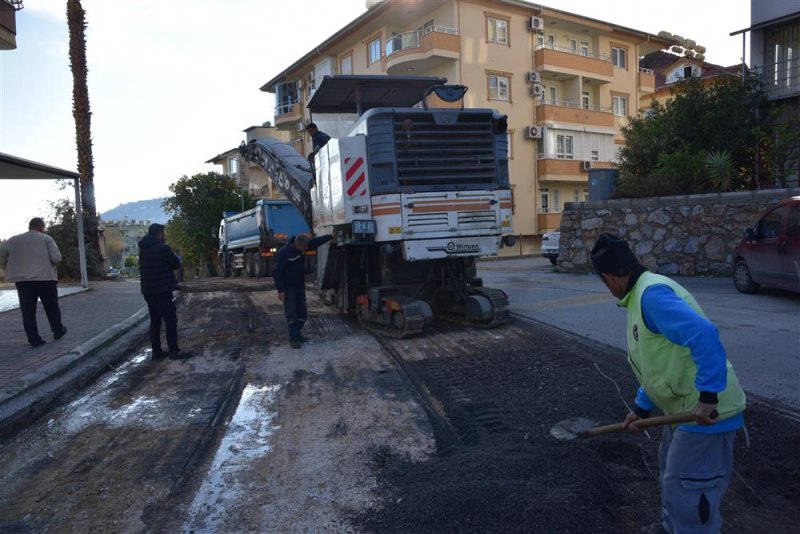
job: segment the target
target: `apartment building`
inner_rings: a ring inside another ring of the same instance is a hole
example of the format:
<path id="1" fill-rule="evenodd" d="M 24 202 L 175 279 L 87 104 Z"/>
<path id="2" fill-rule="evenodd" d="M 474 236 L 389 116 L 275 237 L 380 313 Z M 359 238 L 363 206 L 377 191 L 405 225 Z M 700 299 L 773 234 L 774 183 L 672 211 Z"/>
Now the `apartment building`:
<path id="1" fill-rule="evenodd" d="M 284 198 L 283 194 L 275 187 L 272 181 L 263 169 L 255 163 L 249 162 L 240 156 L 238 147 L 225 151 L 204 162 L 221 166 L 221 174 L 232 176 L 242 191 L 246 191 L 252 197 L 270 199 Z M 265 122 L 260 126 L 251 126 L 242 131 L 245 133 L 245 143 L 249 142 L 254 139 L 259 139 L 269 137 L 278 139 L 284 142 L 291 142 L 293 137 L 290 132 L 278 129 L 269 122 Z"/>
<path id="2" fill-rule="evenodd" d="M 780 122 L 800 119 L 800 3 L 796 0 L 751 0 L 751 27 L 731 33 L 731 35 L 742 35 L 742 45 L 744 54 L 748 32 L 750 37 L 750 75 L 759 77 L 763 82 L 770 104 L 781 111 L 776 120 Z M 800 160 L 786 163 L 789 168 L 782 170 L 788 177 L 788 185 L 797 186 L 800 181 Z"/>
<path id="3" fill-rule="evenodd" d="M 663 104 L 672 97 L 672 92 L 680 81 L 689 78 L 694 78 L 705 84 L 710 84 L 726 78 L 734 78 L 741 79 L 742 65 L 721 66 L 704 61 L 706 60 L 665 51 L 658 51 L 647 55 L 640 59 L 640 68 L 652 70 L 655 77 L 655 91 L 651 94 L 644 94 L 641 98 L 640 107 L 647 107 L 654 98 Z"/>
<path id="4" fill-rule="evenodd" d="M 584 200 L 588 195 L 588 169 L 614 167 L 621 138 L 620 127 L 636 112 L 642 96 L 655 91 L 654 73 L 639 68 L 639 57 L 666 47 L 671 43 L 656 35 L 518 0 L 433 0 L 412 3 L 400 0 L 385 0 L 376 4 L 265 83 L 261 89 L 275 95 L 275 127 L 290 132 L 301 153 L 311 150 L 301 128 L 308 117 L 306 105 L 323 76 L 339 74 L 394 74 L 438 76 L 470 88 L 465 98 L 466 107 L 489 107 L 508 115 L 509 155 L 514 204 L 515 230 L 523 235 L 536 235 L 559 227 L 561 210 L 565 202 Z"/>

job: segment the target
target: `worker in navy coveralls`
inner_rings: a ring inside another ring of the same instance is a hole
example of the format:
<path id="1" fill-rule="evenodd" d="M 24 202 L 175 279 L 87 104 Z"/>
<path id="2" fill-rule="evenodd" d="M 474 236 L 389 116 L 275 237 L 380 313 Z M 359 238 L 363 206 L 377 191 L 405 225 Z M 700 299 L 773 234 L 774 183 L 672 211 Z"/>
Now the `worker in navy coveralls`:
<path id="1" fill-rule="evenodd" d="M 301 331 L 307 319 L 307 313 L 305 289 L 305 251 L 314 250 L 331 239 L 330 235 L 320 236 L 312 239 L 309 234 L 304 233 L 291 238 L 289 242 L 277 252 L 273 276 L 280 301 L 283 303 L 285 315 L 288 326 L 290 345 L 294 348 L 298 348 L 308 339 L 301 335 Z"/>

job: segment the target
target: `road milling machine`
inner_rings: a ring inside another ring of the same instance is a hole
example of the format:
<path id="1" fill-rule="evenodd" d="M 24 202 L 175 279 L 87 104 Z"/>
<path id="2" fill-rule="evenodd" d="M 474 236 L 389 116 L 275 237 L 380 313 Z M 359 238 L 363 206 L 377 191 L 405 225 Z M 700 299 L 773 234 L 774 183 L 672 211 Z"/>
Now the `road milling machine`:
<path id="1" fill-rule="evenodd" d="M 501 290 L 484 287 L 475 269 L 478 257 L 496 255 L 501 246 L 513 246 L 512 201 L 508 172 L 507 117 L 489 109 L 463 109 L 464 86 L 446 85 L 446 79 L 433 77 L 351 75 L 325 77 L 308 103 L 313 121 L 332 138 L 306 161 L 287 144 L 272 140 L 255 140 L 239 148 L 247 160 L 260 164 L 306 218 L 316 234 L 334 234 L 334 238 L 317 251 L 317 284 L 324 301 L 356 316 L 366 328 L 399 338 L 417 334 L 437 316 L 489 327 L 504 323 L 508 317 L 508 296 Z"/>

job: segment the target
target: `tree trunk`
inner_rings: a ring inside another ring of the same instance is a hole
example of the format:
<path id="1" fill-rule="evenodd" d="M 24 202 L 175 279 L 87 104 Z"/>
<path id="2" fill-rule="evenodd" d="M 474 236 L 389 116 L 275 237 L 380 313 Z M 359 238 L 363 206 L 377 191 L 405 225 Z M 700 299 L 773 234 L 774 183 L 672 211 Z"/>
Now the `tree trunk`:
<path id="1" fill-rule="evenodd" d="M 67 0 L 67 19 L 69 31 L 69 52 L 70 66 L 73 77 L 73 113 L 76 129 L 76 141 L 78 157 L 78 171 L 80 175 L 80 188 L 81 192 L 84 224 L 84 239 L 87 244 L 87 262 L 89 270 L 96 275 L 102 274 L 102 259 L 100 250 L 98 223 L 94 190 L 94 176 L 91 131 L 91 114 L 88 94 L 85 28 L 86 30 L 85 13 L 80 0 Z"/>

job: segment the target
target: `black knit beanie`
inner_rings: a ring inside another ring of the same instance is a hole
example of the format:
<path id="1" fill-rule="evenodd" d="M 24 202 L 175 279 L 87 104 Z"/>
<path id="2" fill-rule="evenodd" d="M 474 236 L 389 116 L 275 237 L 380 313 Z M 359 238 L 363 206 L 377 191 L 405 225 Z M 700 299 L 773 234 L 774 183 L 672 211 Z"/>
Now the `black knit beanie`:
<path id="1" fill-rule="evenodd" d="M 616 273 L 639 264 L 638 259 L 636 258 L 627 242 L 614 235 L 608 233 L 604 233 L 599 236 L 597 241 L 591 252 L 591 259 L 593 266 L 595 272 L 599 274 L 604 273 Z"/>

